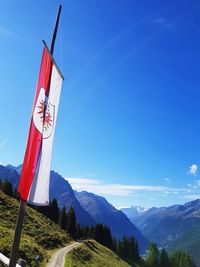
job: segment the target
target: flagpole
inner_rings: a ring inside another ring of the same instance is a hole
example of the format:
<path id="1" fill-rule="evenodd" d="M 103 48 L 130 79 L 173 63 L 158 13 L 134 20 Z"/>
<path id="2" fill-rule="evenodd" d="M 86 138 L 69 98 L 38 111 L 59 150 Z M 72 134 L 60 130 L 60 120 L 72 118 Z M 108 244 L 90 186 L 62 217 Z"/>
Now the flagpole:
<path id="1" fill-rule="evenodd" d="M 12 246 L 11 254 L 9 263 L 9 267 L 16 267 L 17 257 L 18 259 L 18 253 L 21 235 L 23 224 L 25 216 L 26 202 L 21 199 L 20 200 L 19 209 L 16 224 L 14 238 Z M 62 7 L 60 4 L 57 13 L 56 20 L 55 24 L 51 41 L 50 50 L 51 55 L 53 55 L 55 42 L 56 38 L 59 21 Z"/>
<path id="2" fill-rule="evenodd" d="M 22 200 L 20 200 L 19 210 L 16 224 L 15 233 L 13 243 L 11 254 L 9 265 L 9 267 L 13 267 L 16 266 L 16 262 L 17 262 L 19 246 L 20 240 L 22 229 L 23 224 L 25 215 L 25 209 L 26 205 L 24 201 Z"/>
<path id="3" fill-rule="evenodd" d="M 61 12 L 62 7 L 60 4 L 59 6 L 56 19 L 53 33 L 51 41 L 50 50 L 51 55 L 53 55 L 54 50 L 54 46 L 57 33 L 58 26 Z"/>

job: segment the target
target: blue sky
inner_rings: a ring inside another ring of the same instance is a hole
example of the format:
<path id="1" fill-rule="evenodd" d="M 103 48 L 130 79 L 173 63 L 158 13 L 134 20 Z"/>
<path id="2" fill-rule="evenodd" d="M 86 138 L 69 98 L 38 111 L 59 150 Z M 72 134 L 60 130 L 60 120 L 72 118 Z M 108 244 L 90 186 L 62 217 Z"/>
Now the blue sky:
<path id="1" fill-rule="evenodd" d="M 54 57 L 65 78 L 63 85 L 53 150 L 52 168 L 68 178 L 75 189 L 91 191 L 104 196 L 113 204 L 119 206 L 129 205 L 156 206 L 165 206 L 177 203 L 182 203 L 200 197 L 200 177 L 198 173 L 200 161 L 200 3 L 196 0 L 185 1 L 109 0 L 85 0 L 49 1 L 1 0 L 0 5 L 0 115 L 0 162 L 5 165 L 10 164 L 17 165 L 22 162 L 26 145 L 33 99 L 38 76 L 42 50 L 42 38 L 49 44 L 58 4 L 62 3 L 63 7 L 55 49 Z"/>

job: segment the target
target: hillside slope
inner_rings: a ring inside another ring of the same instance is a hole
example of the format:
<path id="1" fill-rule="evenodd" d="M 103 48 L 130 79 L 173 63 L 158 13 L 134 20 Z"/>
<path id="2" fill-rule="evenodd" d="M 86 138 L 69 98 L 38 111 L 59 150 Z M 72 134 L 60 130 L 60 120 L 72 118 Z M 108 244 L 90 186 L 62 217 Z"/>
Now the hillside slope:
<path id="1" fill-rule="evenodd" d="M 33 209 L 27 206 L 26 211 L 25 220 L 23 228 L 21 241 L 20 245 L 19 256 L 27 261 L 31 266 L 35 266 L 35 256 L 40 255 L 43 265 L 49 258 L 50 251 L 56 248 L 61 247 L 70 242 L 72 240 L 66 232 L 60 230 L 60 228 L 48 219 Z M 14 233 L 15 224 L 19 206 L 19 202 L 16 200 L 6 195 L 0 190 L 0 252 L 9 257 L 11 249 Z"/>
<path id="2" fill-rule="evenodd" d="M 137 266 L 135 265 L 130 265 L 118 257 L 114 252 L 107 248 L 101 245 L 95 241 L 93 240 L 89 240 L 91 241 L 87 241 L 83 244 L 74 249 L 67 254 L 66 257 L 65 267 L 70 267 L 68 266 L 75 267 L 81 267 L 85 266 L 90 267 L 122 267 Z"/>
<path id="3" fill-rule="evenodd" d="M 91 217 L 82 207 L 76 198 L 73 190 L 68 182 L 60 175 L 56 172 L 55 171 L 51 171 L 50 176 L 50 199 L 51 201 L 54 197 L 58 200 L 58 204 L 61 209 L 64 205 L 68 211 L 71 206 L 74 208 L 76 215 L 77 220 L 80 225 L 85 226 L 83 225 L 88 225 L 90 226 L 95 224 L 94 220 Z M 7 178 L 15 188 L 18 184 L 20 178 L 20 174 L 22 166 L 21 164 L 17 167 L 10 165 L 4 166 L 0 165 L 0 177 L 3 181 Z"/>

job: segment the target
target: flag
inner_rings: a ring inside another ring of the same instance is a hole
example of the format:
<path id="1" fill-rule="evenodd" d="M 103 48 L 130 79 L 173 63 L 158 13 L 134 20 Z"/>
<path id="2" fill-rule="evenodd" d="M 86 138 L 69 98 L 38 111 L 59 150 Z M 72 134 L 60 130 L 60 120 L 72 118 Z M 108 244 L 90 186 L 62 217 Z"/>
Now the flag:
<path id="1" fill-rule="evenodd" d="M 44 47 L 38 82 L 35 95 L 32 113 L 27 146 L 23 164 L 21 176 L 18 188 L 18 192 L 22 200 L 23 200 L 35 205 L 48 205 L 49 201 L 49 194 L 50 172 L 51 158 L 53 141 L 58 108 L 63 77 L 56 65 L 46 45 Z"/>

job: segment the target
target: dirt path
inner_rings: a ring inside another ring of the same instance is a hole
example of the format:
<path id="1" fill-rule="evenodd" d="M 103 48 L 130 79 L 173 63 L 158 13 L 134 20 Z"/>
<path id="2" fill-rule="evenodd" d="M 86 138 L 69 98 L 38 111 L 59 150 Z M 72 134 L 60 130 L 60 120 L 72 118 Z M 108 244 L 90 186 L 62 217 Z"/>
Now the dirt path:
<path id="1" fill-rule="evenodd" d="M 65 254 L 67 253 L 74 248 L 80 244 L 82 243 L 79 242 L 76 242 L 72 243 L 63 248 L 60 249 L 53 254 L 49 262 L 46 266 L 47 267 L 63 267 L 65 262 Z"/>

